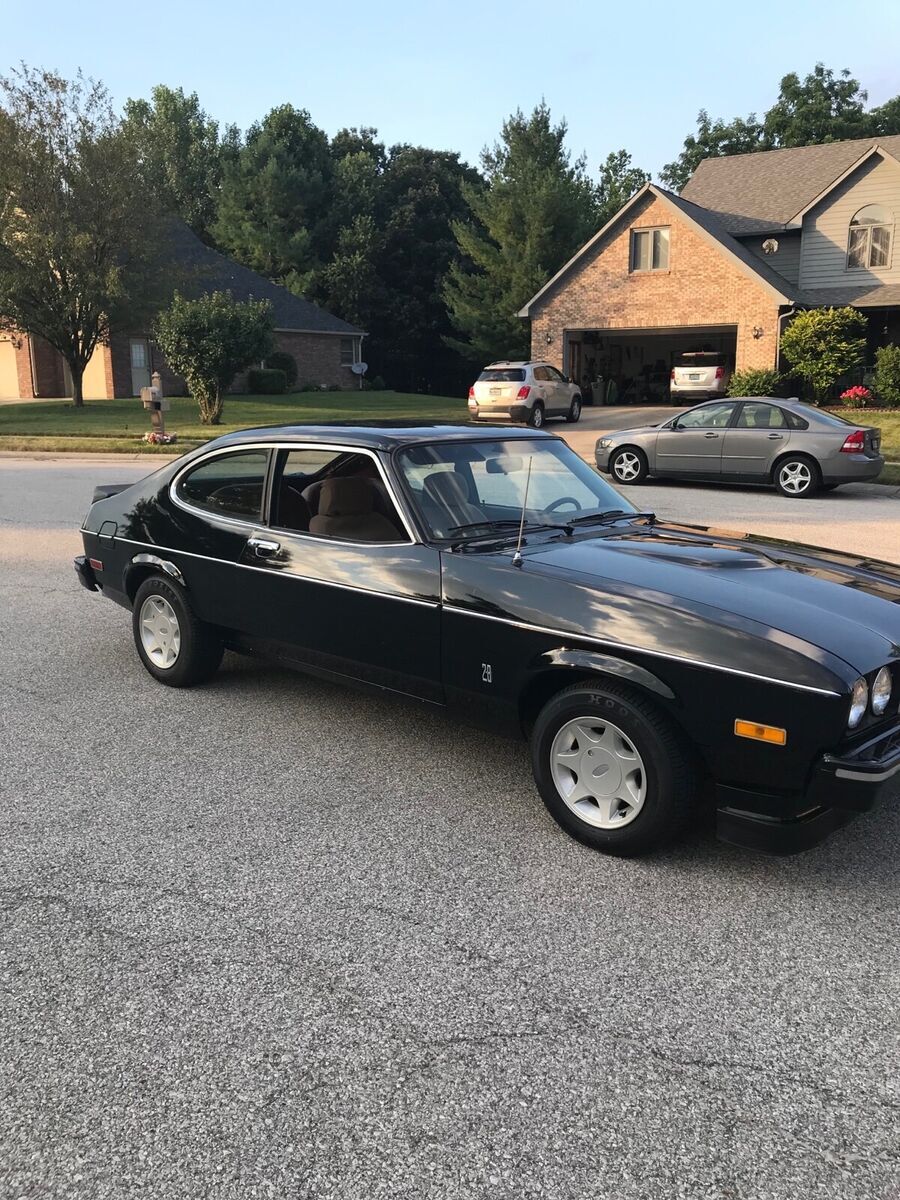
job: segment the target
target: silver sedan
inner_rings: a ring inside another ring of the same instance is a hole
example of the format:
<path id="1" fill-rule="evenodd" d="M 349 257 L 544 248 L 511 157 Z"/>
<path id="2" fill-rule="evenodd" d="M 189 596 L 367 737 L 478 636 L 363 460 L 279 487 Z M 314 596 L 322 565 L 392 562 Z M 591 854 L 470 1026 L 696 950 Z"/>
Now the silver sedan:
<path id="1" fill-rule="evenodd" d="M 884 466 L 879 429 L 850 422 L 836 414 L 797 401 L 765 397 L 748 397 L 711 401 L 677 414 L 661 424 L 608 433 L 598 440 L 595 451 L 597 467 L 621 484 L 640 483 L 649 475 L 733 482 L 773 483 L 783 495 L 802 499 L 821 489 L 830 490 L 844 483 L 875 479 Z"/>

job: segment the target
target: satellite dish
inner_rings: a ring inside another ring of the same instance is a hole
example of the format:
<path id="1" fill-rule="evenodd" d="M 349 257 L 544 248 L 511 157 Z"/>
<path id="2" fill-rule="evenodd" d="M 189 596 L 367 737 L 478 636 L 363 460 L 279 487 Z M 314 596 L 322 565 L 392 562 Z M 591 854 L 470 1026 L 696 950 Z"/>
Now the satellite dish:
<path id="1" fill-rule="evenodd" d="M 351 369 L 354 374 L 361 376 L 365 374 L 368 368 L 368 364 L 361 361 L 352 364 Z"/>
<path id="2" fill-rule="evenodd" d="M 779 245 L 778 241 L 774 238 L 767 238 L 762 243 L 762 250 L 766 256 L 774 254 L 778 251 Z"/>

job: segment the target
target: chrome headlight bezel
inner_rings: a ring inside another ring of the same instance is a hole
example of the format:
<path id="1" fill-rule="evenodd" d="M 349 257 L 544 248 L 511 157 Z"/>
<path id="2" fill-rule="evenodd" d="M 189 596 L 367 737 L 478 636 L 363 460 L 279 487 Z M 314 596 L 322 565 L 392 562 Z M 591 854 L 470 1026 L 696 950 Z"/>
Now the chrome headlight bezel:
<path id="1" fill-rule="evenodd" d="M 868 708 L 869 702 L 869 692 L 866 680 L 860 676 L 853 686 L 851 694 L 847 725 L 849 730 L 855 730 L 860 724 Z"/>
<path id="2" fill-rule="evenodd" d="M 891 700 L 893 681 L 890 669 L 886 666 L 879 670 L 874 680 L 870 694 L 870 705 L 872 713 L 876 716 L 882 716 L 886 710 Z"/>
<path id="3" fill-rule="evenodd" d="M 613 444 L 613 439 L 609 438 L 601 438 L 598 444 L 600 449 L 610 449 Z"/>

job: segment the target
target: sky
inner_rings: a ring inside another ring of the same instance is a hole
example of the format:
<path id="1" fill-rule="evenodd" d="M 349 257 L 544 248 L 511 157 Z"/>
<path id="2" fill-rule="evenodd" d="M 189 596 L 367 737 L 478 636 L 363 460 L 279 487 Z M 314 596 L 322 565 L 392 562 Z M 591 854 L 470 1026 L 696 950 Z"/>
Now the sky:
<path id="1" fill-rule="evenodd" d="M 314 121 L 330 135 L 345 126 L 374 125 L 386 143 L 405 142 L 458 151 L 474 165 L 483 146 L 496 141 L 506 115 L 546 99 L 555 118 L 568 121 L 570 150 L 586 154 L 592 176 L 608 153 L 625 147 L 636 165 L 654 174 L 677 154 L 701 107 L 726 118 L 765 110 L 775 100 L 782 75 L 793 70 L 804 76 L 818 60 L 835 69 L 847 66 L 868 91 L 871 106 L 900 93 L 900 0 L 868 0 L 855 17 L 846 0 L 758 0 L 751 4 L 648 0 L 611 4 L 598 0 L 433 3 L 401 0 L 323 2 L 160 0 L 144 5 L 46 0 L 30 5 L 0 0 L 0 75 L 22 60 L 70 75 L 78 69 L 105 82 L 118 106 L 128 97 L 147 96 L 156 82 L 197 92 L 209 115 L 244 128 L 282 102 L 308 109 Z"/>

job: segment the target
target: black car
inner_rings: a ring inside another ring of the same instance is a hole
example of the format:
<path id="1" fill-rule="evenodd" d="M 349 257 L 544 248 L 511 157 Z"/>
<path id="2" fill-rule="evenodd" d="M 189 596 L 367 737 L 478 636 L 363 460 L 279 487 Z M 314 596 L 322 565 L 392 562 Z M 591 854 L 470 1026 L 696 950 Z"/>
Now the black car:
<path id="1" fill-rule="evenodd" d="M 83 527 L 85 555 L 74 564 L 81 582 L 131 610 L 137 652 L 158 681 L 178 687 L 201 683 L 214 673 L 225 649 L 269 656 L 318 674 L 412 696 L 495 730 L 530 738 L 535 779 L 548 810 L 570 834 L 606 853 L 637 854 L 664 843 L 696 819 L 702 797 L 714 795 L 719 836 L 732 843 L 786 854 L 810 847 L 873 802 L 882 783 L 900 770 L 900 567 L 783 542 L 661 522 L 636 510 L 561 440 L 544 432 L 453 427 L 330 427 L 259 428 L 219 438 L 132 485 L 98 487 Z"/>

